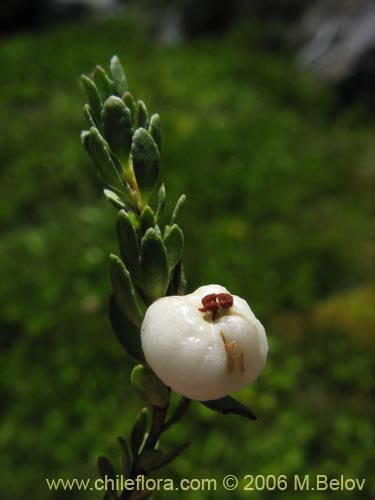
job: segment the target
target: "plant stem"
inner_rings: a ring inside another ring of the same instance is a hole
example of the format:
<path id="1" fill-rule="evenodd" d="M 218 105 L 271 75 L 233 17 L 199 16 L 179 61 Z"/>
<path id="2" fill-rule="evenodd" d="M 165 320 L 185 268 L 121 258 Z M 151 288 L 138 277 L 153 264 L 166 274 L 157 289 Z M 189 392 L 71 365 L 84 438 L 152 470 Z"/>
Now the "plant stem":
<path id="1" fill-rule="evenodd" d="M 130 479 L 136 480 L 137 476 L 141 475 L 145 476 L 146 475 L 145 471 L 139 471 L 137 467 L 139 458 L 141 452 L 147 449 L 154 449 L 164 429 L 164 423 L 168 408 L 159 408 L 154 406 L 152 407 L 153 411 L 152 422 L 151 426 L 150 431 L 142 449 L 142 451 L 138 454 L 134 460 L 131 472 Z M 132 493 L 131 491 L 124 490 L 121 495 L 121 499 L 125 499 L 129 497 Z M 142 496 L 142 491 L 138 493 Z"/>

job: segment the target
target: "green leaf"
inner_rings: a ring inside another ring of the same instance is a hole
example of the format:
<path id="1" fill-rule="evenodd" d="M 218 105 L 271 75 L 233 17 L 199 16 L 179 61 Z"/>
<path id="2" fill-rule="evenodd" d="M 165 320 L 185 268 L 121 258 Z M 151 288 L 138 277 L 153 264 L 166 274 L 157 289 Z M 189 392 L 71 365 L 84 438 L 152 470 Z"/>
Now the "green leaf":
<path id="1" fill-rule="evenodd" d="M 136 128 L 142 127 L 146 129 L 148 128 L 148 115 L 147 108 L 145 104 L 142 100 L 138 100 L 136 104 L 136 108 L 135 117 Z"/>
<path id="2" fill-rule="evenodd" d="M 138 365 L 133 368 L 131 375 L 131 382 L 139 397 L 148 404 L 155 407 L 163 409 L 168 407 L 169 402 L 170 390 L 154 373 L 150 368 L 142 365 Z"/>
<path id="3" fill-rule="evenodd" d="M 89 127 L 98 127 L 98 126 L 92 114 L 90 106 L 87 104 L 85 104 L 84 107 L 84 114 Z"/>
<path id="4" fill-rule="evenodd" d="M 160 152 L 161 148 L 162 140 L 161 131 L 160 116 L 157 114 L 153 114 L 150 120 L 150 122 L 149 131 L 158 147 Z"/>
<path id="5" fill-rule="evenodd" d="M 121 209 L 125 209 L 126 205 L 116 193 L 108 189 L 104 189 L 103 191 L 104 195 L 111 204 L 116 208 Z"/>
<path id="6" fill-rule="evenodd" d="M 135 100 L 133 96 L 130 92 L 126 92 L 122 97 L 123 100 L 130 111 L 131 112 L 133 125 L 135 125 L 136 105 L 136 104 Z"/>
<path id="7" fill-rule="evenodd" d="M 120 61 L 118 57 L 115 55 L 111 58 L 110 67 L 110 71 L 112 76 L 113 82 L 113 88 L 116 95 L 120 97 L 126 92 L 128 91 L 128 86 L 126 76 Z"/>
<path id="8" fill-rule="evenodd" d="M 186 413 L 190 405 L 191 401 L 190 399 L 183 396 L 184 397 L 181 397 L 180 401 L 171 417 L 165 424 L 163 430 L 164 431 L 168 429 L 173 425 L 181 420 L 182 418 Z"/>
<path id="9" fill-rule="evenodd" d="M 95 165 L 99 175 L 103 182 L 117 191 L 125 191 L 126 188 L 112 160 L 106 144 L 104 140 L 96 128 L 92 127 L 90 130 L 89 153 Z"/>
<path id="10" fill-rule="evenodd" d="M 81 142 L 83 146 L 89 154 L 90 133 L 88 130 L 83 130 L 80 135 L 81 139 Z"/>
<path id="11" fill-rule="evenodd" d="M 145 234 L 147 230 L 148 229 L 154 227 L 155 223 L 155 217 L 154 213 L 149 205 L 146 205 L 143 209 L 140 216 L 140 226 L 141 234 Z"/>
<path id="12" fill-rule="evenodd" d="M 162 235 L 162 233 L 158 224 L 155 224 L 154 228 L 156 233 L 161 237 Z"/>
<path id="13" fill-rule="evenodd" d="M 212 410 L 225 415 L 228 414 L 235 414 L 252 420 L 256 420 L 257 418 L 254 414 L 251 409 L 245 406 L 241 403 L 235 399 L 229 396 L 228 396 L 214 400 L 208 401 L 201 401 L 201 403 Z"/>
<path id="14" fill-rule="evenodd" d="M 169 282 L 169 271 L 166 250 L 161 237 L 155 230 L 154 228 L 150 228 L 146 232 L 141 241 L 140 256 L 140 263 L 143 286 L 144 292 L 150 299 L 155 300 L 165 295 Z"/>
<path id="15" fill-rule="evenodd" d="M 163 182 L 159 189 L 158 194 L 157 205 L 155 217 L 155 218 L 157 222 L 162 213 L 164 209 L 166 201 L 166 191 L 164 183 Z"/>
<path id="16" fill-rule="evenodd" d="M 118 437 L 117 439 L 121 447 L 122 451 L 122 474 L 125 478 L 129 478 L 131 474 L 131 470 L 132 466 L 131 459 L 128 447 L 125 441 L 122 437 Z"/>
<path id="17" fill-rule="evenodd" d="M 113 153 L 117 156 L 119 160 L 125 164 L 127 164 L 131 146 L 133 130 L 132 127 L 132 120 L 130 111 L 121 98 L 115 96 L 111 96 L 105 101 L 102 113 L 102 122 L 104 135 Z"/>
<path id="18" fill-rule="evenodd" d="M 85 75 L 81 75 L 81 80 L 88 99 L 92 114 L 98 126 L 100 123 L 102 106 L 102 102 L 97 88 L 94 82 L 90 78 Z"/>
<path id="19" fill-rule="evenodd" d="M 143 206 L 146 205 L 150 194 L 156 183 L 159 175 L 160 167 L 160 157 L 158 149 L 151 135 L 143 128 L 138 128 L 135 132 L 133 136 L 131 151 L 134 172 L 140 192 L 141 199 Z"/>
<path id="20" fill-rule="evenodd" d="M 120 310 L 135 326 L 139 327 L 142 323 L 144 314 L 140 300 L 136 295 L 131 278 L 130 274 L 121 259 L 115 255 L 111 254 L 110 257 L 110 273 L 112 286 L 115 298 Z"/>
<path id="21" fill-rule="evenodd" d="M 179 282 L 179 288 L 178 288 L 180 296 L 181 295 L 185 295 L 186 293 L 187 287 L 187 283 L 184 270 L 184 267 L 180 261 L 180 263 L 178 267 L 177 265 L 176 271 L 180 266 L 179 273 L 180 271 Z"/>
<path id="22" fill-rule="evenodd" d="M 185 203 L 186 199 L 186 195 L 184 194 L 182 194 L 179 199 L 178 199 L 171 217 L 171 225 L 175 223 L 177 219 L 179 212 L 183 204 Z"/>
<path id="23" fill-rule="evenodd" d="M 171 452 L 165 455 L 162 461 L 156 466 L 149 469 L 153 471 L 158 470 L 170 464 L 189 447 L 191 443 L 189 442 L 181 445 L 176 448 Z"/>
<path id="24" fill-rule="evenodd" d="M 119 308 L 113 295 L 111 295 L 109 303 L 109 317 L 112 328 L 119 342 L 129 355 L 138 361 L 144 362 L 144 356 L 141 344 L 139 329 L 134 326 L 129 320 L 124 317 Z"/>
<path id="25" fill-rule="evenodd" d="M 158 466 L 162 462 L 163 458 L 163 452 L 158 449 L 146 449 L 142 451 L 137 464 L 137 472 L 141 472 L 150 470 Z"/>
<path id="26" fill-rule="evenodd" d="M 164 238 L 164 244 L 166 248 L 168 260 L 169 270 L 172 271 L 177 264 L 181 259 L 183 251 L 184 243 L 184 235 L 182 231 L 177 224 L 173 224 L 169 229 L 167 233 Z"/>
<path id="27" fill-rule="evenodd" d="M 105 71 L 101 66 L 97 65 L 94 70 L 92 76 L 97 88 L 102 101 L 103 103 L 113 92 L 113 84 L 107 75 Z"/>
<path id="28" fill-rule="evenodd" d="M 143 408 L 139 413 L 136 420 L 131 433 L 131 448 L 134 461 L 135 460 L 139 452 L 144 440 L 147 427 L 148 413 L 147 408 Z"/>
<path id="29" fill-rule="evenodd" d="M 116 473 L 114 468 L 109 459 L 103 456 L 100 456 L 97 461 L 97 464 L 100 475 L 104 481 L 107 477 L 114 480 L 116 479 Z"/>
<path id="30" fill-rule="evenodd" d="M 174 269 L 172 275 L 167 293 L 167 295 L 186 295 L 186 282 L 184 270 L 181 260 L 180 260 Z"/>
<path id="31" fill-rule="evenodd" d="M 140 226 L 139 216 L 136 213 L 132 212 L 128 212 L 129 217 L 133 225 L 136 230 L 139 230 Z"/>
<path id="32" fill-rule="evenodd" d="M 107 487 L 107 491 L 106 498 L 113 500 L 117 500 L 118 498 L 114 488 L 110 487 L 112 482 L 106 480 L 108 479 L 112 480 L 114 485 L 116 484 L 116 475 L 115 470 L 108 458 L 102 456 L 98 458 L 97 464 L 101 477 L 105 483 Z"/>
<path id="33" fill-rule="evenodd" d="M 116 226 L 121 257 L 126 267 L 130 272 L 135 283 L 139 283 L 141 278 L 140 274 L 139 257 L 140 250 L 137 238 L 137 234 L 131 219 L 125 210 L 120 210 L 119 214 L 118 214 Z"/>

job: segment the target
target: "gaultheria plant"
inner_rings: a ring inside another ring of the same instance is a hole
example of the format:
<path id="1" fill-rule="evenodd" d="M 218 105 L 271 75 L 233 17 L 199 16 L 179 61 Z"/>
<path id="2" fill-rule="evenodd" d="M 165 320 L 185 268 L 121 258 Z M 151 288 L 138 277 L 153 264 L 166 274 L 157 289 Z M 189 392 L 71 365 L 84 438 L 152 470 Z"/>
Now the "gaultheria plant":
<path id="1" fill-rule="evenodd" d="M 206 285 L 187 295 L 182 262 L 184 235 L 177 222 L 180 209 L 185 200 L 185 194 L 178 199 L 168 224 L 162 227 L 160 221 L 166 200 L 166 189 L 160 178 L 161 127 L 158 113 L 149 116 L 145 103 L 135 99 L 128 89 L 127 80 L 119 59 L 115 55 L 111 60 L 109 76 L 101 66 L 96 67 L 90 77 L 82 76 L 82 81 L 88 100 L 84 110 L 89 129 L 81 133 L 82 142 L 93 162 L 104 187 L 104 194 L 117 211 L 116 226 L 119 244 L 119 255 L 110 255 L 110 275 L 113 293 L 109 301 L 109 315 L 113 330 L 119 342 L 136 364 L 131 374 L 132 385 L 146 406 L 141 409 L 132 428 L 129 445 L 120 436 L 118 440 L 123 454 L 122 475 L 132 480 L 168 465 L 190 444 L 185 442 L 172 451 L 164 452 L 159 446 L 161 435 L 184 416 L 192 399 L 200 402 L 212 410 L 225 414 L 233 413 L 249 419 L 256 419 L 252 411 L 231 397 L 230 393 L 244 386 L 256 378 L 265 363 L 268 347 L 264 328 L 254 315 L 246 301 L 232 294 L 221 285 Z M 153 491 L 117 491 L 111 489 L 106 492 L 106 499 L 149 498 Z M 97 461 L 101 477 L 115 479 L 118 472 L 107 458 L 101 456 Z M 175 410 L 169 411 L 171 389 L 182 397 Z"/>

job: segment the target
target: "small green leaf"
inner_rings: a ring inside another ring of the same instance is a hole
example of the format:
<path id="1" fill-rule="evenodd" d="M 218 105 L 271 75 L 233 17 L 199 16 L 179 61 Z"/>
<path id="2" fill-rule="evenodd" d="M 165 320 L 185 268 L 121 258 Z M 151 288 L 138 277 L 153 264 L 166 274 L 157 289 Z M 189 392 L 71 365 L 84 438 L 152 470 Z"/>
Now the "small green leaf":
<path id="1" fill-rule="evenodd" d="M 89 153 L 90 134 L 90 133 L 88 130 L 83 130 L 80 135 L 82 144 L 88 153 Z"/>
<path id="2" fill-rule="evenodd" d="M 141 472 L 149 470 L 159 466 L 163 459 L 163 452 L 158 449 L 146 449 L 142 451 L 137 464 L 137 471 Z"/>
<path id="3" fill-rule="evenodd" d="M 102 105 L 101 99 L 97 88 L 94 82 L 90 78 L 85 75 L 81 75 L 81 80 L 88 99 L 90 105 L 91 111 L 95 120 L 98 125 L 100 124 Z"/>
<path id="4" fill-rule="evenodd" d="M 104 189 L 103 191 L 104 195 L 111 204 L 116 208 L 121 209 L 125 209 L 126 205 L 116 193 L 108 189 Z"/>
<path id="5" fill-rule="evenodd" d="M 182 206 L 186 200 L 186 195 L 184 194 L 182 195 L 181 195 L 179 199 L 178 199 L 171 217 L 171 225 L 175 223 L 177 219 L 179 212 Z"/>
<path id="6" fill-rule="evenodd" d="M 158 147 L 160 152 L 162 142 L 161 131 L 160 116 L 157 114 L 153 114 L 150 120 L 150 122 L 149 131 Z"/>
<path id="7" fill-rule="evenodd" d="M 116 95 L 120 97 L 126 92 L 128 91 L 128 86 L 126 76 L 120 61 L 118 57 L 114 55 L 111 59 L 110 66 L 110 70 L 113 80 L 113 88 Z"/>
<path id="8" fill-rule="evenodd" d="M 110 257 L 110 271 L 112 287 L 116 301 L 121 311 L 135 326 L 139 327 L 142 323 L 144 314 L 140 300 L 136 295 L 131 278 L 130 274 L 121 259 L 115 255 L 111 254 Z"/>
<path id="9" fill-rule="evenodd" d="M 132 117 L 133 125 L 135 125 L 136 105 L 136 104 L 135 100 L 133 96 L 130 92 L 126 92 L 122 97 L 122 98 L 126 105 L 129 109 L 131 113 Z"/>
<path id="10" fill-rule="evenodd" d="M 132 212 L 128 212 L 129 217 L 131 221 L 131 222 L 136 230 L 136 231 L 139 230 L 140 226 L 139 216 L 136 213 Z"/>
<path id="11" fill-rule="evenodd" d="M 108 478 L 115 480 L 116 478 L 116 473 L 114 468 L 109 459 L 103 456 L 100 456 L 97 461 L 97 464 L 100 475 L 104 481 L 107 477 Z"/>
<path id="12" fill-rule="evenodd" d="M 148 415 L 147 408 L 143 408 L 139 413 L 136 420 L 131 433 L 131 448 L 134 461 L 135 460 L 139 452 L 144 440 L 147 427 Z"/>
<path id="13" fill-rule="evenodd" d="M 176 448 L 171 452 L 167 454 L 164 456 L 162 461 L 156 466 L 149 469 L 150 471 L 153 470 L 153 471 L 158 470 L 168 465 L 172 462 L 180 455 L 189 447 L 191 443 L 189 442 L 181 445 Z"/>
<path id="14" fill-rule="evenodd" d="M 131 151 L 134 172 L 140 192 L 141 199 L 143 206 L 147 203 L 149 196 L 157 181 L 160 169 L 160 157 L 158 149 L 151 135 L 143 128 L 138 128 L 135 132 L 133 136 Z"/>
<path id="15" fill-rule="evenodd" d="M 137 234 L 131 219 L 127 212 L 121 209 L 118 215 L 116 226 L 121 257 L 126 267 L 130 272 L 135 283 L 140 283 L 139 246 L 137 238 Z"/>
<path id="16" fill-rule="evenodd" d="M 90 106 L 87 104 L 85 104 L 84 107 L 84 114 L 89 127 L 96 127 L 98 126 L 92 114 Z"/>
<path id="17" fill-rule="evenodd" d="M 97 88 L 102 101 L 103 103 L 113 92 L 113 84 L 107 75 L 105 71 L 101 66 L 97 65 L 94 70 L 92 76 Z"/>
<path id="18" fill-rule="evenodd" d="M 162 233 L 160 229 L 159 225 L 156 224 L 154 227 L 156 233 L 161 237 L 162 235 Z"/>
<path id="19" fill-rule="evenodd" d="M 256 420 L 257 418 L 254 414 L 251 409 L 229 396 L 228 396 L 214 400 L 208 401 L 202 401 L 201 403 L 212 410 L 225 415 L 228 414 L 235 414 L 249 419 Z"/>
<path id="20" fill-rule="evenodd" d="M 174 269 L 172 275 L 167 293 L 167 295 L 186 295 L 186 282 L 184 270 L 181 260 L 180 260 Z"/>
<path id="21" fill-rule="evenodd" d="M 105 101 L 102 113 L 103 132 L 113 153 L 117 156 L 119 160 L 125 164 L 127 163 L 131 145 L 133 131 L 132 126 L 132 120 L 130 111 L 121 98 L 115 96 L 111 96 Z"/>
<path id="22" fill-rule="evenodd" d="M 109 318 L 114 332 L 118 340 L 127 353 L 135 359 L 142 362 L 144 361 L 144 356 L 141 344 L 139 329 L 134 326 L 129 320 L 124 317 L 119 308 L 113 295 L 111 295 L 109 303 Z"/>
<path id="23" fill-rule="evenodd" d="M 179 281 L 178 294 L 181 295 L 185 295 L 186 293 L 187 287 L 187 283 L 185 274 L 184 267 L 180 261 L 180 264 L 177 266 L 175 271 L 179 269 L 177 268 L 180 267 L 179 272 Z"/>
<path id="24" fill-rule="evenodd" d="M 168 262 L 170 271 L 172 271 L 177 264 L 181 259 L 183 251 L 184 243 L 184 235 L 182 231 L 177 224 L 173 224 L 169 229 L 169 230 L 164 238 L 164 244 L 166 248 L 167 252 Z"/>
<path id="25" fill-rule="evenodd" d="M 143 286 L 145 294 L 153 300 L 164 296 L 169 284 L 169 271 L 166 250 L 161 237 L 155 230 L 154 228 L 150 228 L 146 232 L 141 241 L 140 254 L 140 263 Z"/>
<path id="26" fill-rule="evenodd" d="M 149 205 L 146 205 L 143 209 L 140 216 L 140 226 L 141 234 L 145 234 L 146 230 L 155 226 L 155 217 L 154 213 Z"/>
<path id="27" fill-rule="evenodd" d="M 117 439 L 121 447 L 122 451 L 122 473 L 124 477 L 125 478 L 129 478 L 131 474 L 131 468 L 132 466 L 131 459 L 128 447 L 125 441 L 122 437 L 118 437 Z"/>
<path id="28" fill-rule="evenodd" d="M 150 368 L 142 365 L 138 365 L 133 368 L 131 375 L 131 382 L 137 393 L 140 398 L 147 403 L 152 406 L 163 409 L 168 407 L 169 401 L 170 390 L 154 373 Z"/>
<path id="29" fill-rule="evenodd" d="M 157 205 L 155 217 L 155 218 L 157 222 L 162 213 L 164 209 L 166 201 L 166 191 L 164 183 L 163 182 L 159 189 L 158 194 Z"/>
<path id="30" fill-rule="evenodd" d="M 118 500 L 118 498 L 114 487 L 110 487 L 116 484 L 116 475 L 115 470 L 113 466 L 109 460 L 105 457 L 102 456 L 98 458 L 97 464 L 101 477 L 106 485 L 106 489 L 107 493 L 105 498 L 113 500 Z"/>
<path id="31" fill-rule="evenodd" d="M 184 397 L 181 397 L 180 401 L 171 417 L 165 424 L 163 430 L 164 431 L 168 429 L 173 425 L 181 420 L 181 419 L 186 413 L 190 405 L 191 401 L 190 399 L 183 396 Z"/>
<path id="32" fill-rule="evenodd" d="M 147 108 L 145 104 L 142 100 L 138 100 L 136 104 L 136 109 L 135 118 L 136 128 L 142 127 L 146 129 L 148 128 L 148 115 Z"/>
<path id="33" fill-rule="evenodd" d="M 117 191 L 125 191 L 126 188 L 112 160 L 106 144 L 104 140 L 96 128 L 92 127 L 90 130 L 89 153 L 95 165 L 99 175 L 103 182 Z"/>

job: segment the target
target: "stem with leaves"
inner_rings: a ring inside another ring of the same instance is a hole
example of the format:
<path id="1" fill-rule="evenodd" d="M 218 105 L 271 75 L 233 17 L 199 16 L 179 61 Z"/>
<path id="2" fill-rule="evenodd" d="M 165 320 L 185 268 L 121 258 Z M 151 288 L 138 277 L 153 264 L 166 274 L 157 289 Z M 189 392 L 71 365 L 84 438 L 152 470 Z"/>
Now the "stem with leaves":
<path id="1" fill-rule="evenodd" d="M 164 184 L 160 182 L 160 153 L 162 140 L 159 114 L 149 114 L 144 101 L 135 99 L 129 91 L 126 76 L 117 55 L 111 58 L 109 75 L 101 66 L 96 66 L 90 77 L 82 75 L 82 83 L 89 103 L 83 108 L 89 129 L 81 133 L 82 143 L 92 160 L 104 187 L 104 195 L 117 210 L 116 227 L 119 245 L 119 256 L 112 254 L 110 258 L 110 276 L 113 292 L 109 301 L 109 316 L 113 330 L 120 344 L 137 364 L 131 374 L 131 382 L 138 396 L 148 405 L 140 410 L 132 429 L 130 439 L 130 448 L 123 437 L 117 438 L 123 455 L 121 476 L 125 479 L 149 474 L 169 464 L 188 447 L 189 443 L 182 444 L 169 453 L 162 452 L 158 445 L 161 435 L 184 416 L 191 401 L 184 396 L 169 418 L 170 391 L 146 364 L 142 350 L 140 338 L 140 329 L 146 309 L 154 301 L 166 295 L 183 295 L 187 291 L 182 261 L 184 234 L 177 222 L 180 209 L 185 201 L 185 195 L 179 196 L 168 225 L 161 226 L 161 217 L 166 203 L 166 192 Z M 105 499 L 133 499 L 149 498 L 153 493 L 144 489 L 116 491 L 116 470 L 107 458 L 101 456 L 98 460 L 99 473 L 109 486 Z M 218 400 L 201 402 L 207 407 L 223 414 L 234 413 L 250 419 L 256 419 L 252 411 L 228 395 Z"/>

